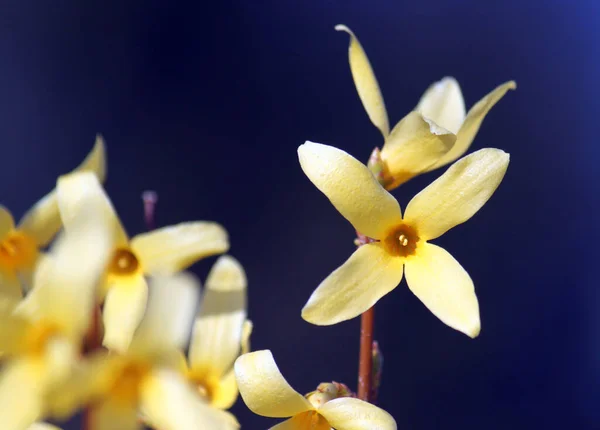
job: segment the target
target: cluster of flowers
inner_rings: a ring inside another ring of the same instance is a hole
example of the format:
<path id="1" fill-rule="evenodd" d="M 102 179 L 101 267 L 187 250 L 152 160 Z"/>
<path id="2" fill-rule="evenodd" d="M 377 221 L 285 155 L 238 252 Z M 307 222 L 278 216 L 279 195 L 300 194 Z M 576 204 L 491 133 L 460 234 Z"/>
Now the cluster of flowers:
<path id="1" fill-rule="evenodd" d="M 207 277 L 201 301 L 199 280 L 183 270 L 201 258 L 228 252 L 228 233 L 217 222 L 186 222 L 129 238 L 102 186 L 106 175 L 104 142 L 99 137 L 91 153 L 76 170 L 59 178 L 53 191 L 38 202 L 16 226 L 10 211 L 0 206 L 0 351 L 4 359 L 0 377 L 0 425 L 7 430 L 56 428 L 38 421 L 49 418 L 63 420 L 85 407 L 89 412 L 85 418 L 91 430 L 136 429 L 146 425 L 163 430 L 234 429 L 240 426 L 228 410 L 240 395 L 251 410 L 266 417 L 291 418 L 273 427 L 281 430 L 304 429 L 323 430 L 396 429 L 396 422 L 386 411 L 356 397 L 341 383 L 323 383 L 305 397 L 293 389 L 282 376 L 269 350 L 249 352 L 250 323 L 246 308 L 246 278 L 243 268 L 232 256 L 220 256 Z M 444 323 L 474 338 L 480 331 L 478 303 L 470 276 L 447 251 L 428 242 L 473 216 L 493 194 L 506 172 L 510 156 L 499 149 L 484 149 L 458 160 L 440 177 L 410 201 L 403 216 L 397 200 L 388 192 L 413 177 L 455 161 L 467 150 L 488 111 L 514 85 L 512 81 L 496 88 L 466 113 L 459 85 L 448 77 L 428 88 L 414 111 L 405 116 L 391 131 L 381 92 L 363 48 L 348 27 L 336 27 L 350 34 L 350 66 L 358 92 L 369 117 L 385 137 L 383 149 L 374 152 L 367 166 L 338 148 L 306 141 L 298 150 L 300 165 L 307 176 L 359 233 L 358 250 L 317 287 L 302 311 L 302 317 L 312 324 L 329 325 L 356 317 L 397 286 L 405 273 L 410 290 Z"/>

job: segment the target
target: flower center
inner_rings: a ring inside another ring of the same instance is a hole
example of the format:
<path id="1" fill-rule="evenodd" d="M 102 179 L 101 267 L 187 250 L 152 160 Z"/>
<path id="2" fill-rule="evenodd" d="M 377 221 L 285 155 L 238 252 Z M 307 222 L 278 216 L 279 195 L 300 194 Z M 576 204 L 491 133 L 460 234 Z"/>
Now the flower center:
<path id="1" fill-rule="evenodd" d="M 325 418 L 316 411 L 307 411 L 294 416 L 292 420 L 296 426 L 293 428 L 298 428 L 314 430 L 330 430 L 331 427 Z"/>
<path id="2" fill-rule="evenodd" d="M 138 269 L 140 265 L 138 260 L 134 253 L 128 249 L 122 248 L 118 248 L 114 253 L 110 264 L 109 265 L 109 273 L 116 275 L 130 275 L 135 273 Z"/>
<path id="3" fill-rule="evenodd" d="M 150 369 L 147 365 L 140 363 L 128 363 L 121 371 L 114 383 L 111 390 L 111 395 L 120 402 L 128 405 L 137 403 L 139 397 L 141 384 L 144 378 L 148 373 Z"/>
<path id="4" fill-rule="evenodd" d="M 11 231 L 0 244 L 0 264 L 8 268 L 15 270 L 29 268 L 33 266 L 38 256 L 38 248 L 34 239 L 25 234 L 18 231 Z"/>
<path id="5" fill-rule="evenodd" d="M 192 374 L 188 374 L 189 380 L 197 390 L 200 395 L 206 402 L 211 403 L 214 393 L 214 388 L 212 384 L 203 377 L 196 375 Z"/>
<path id="6" fill-rule="evenodd" d="M 59 333 L 59 328 L 52 324 L 42 322 L 38 322 L 28 330 L 25 339 L 26 350 L 30 353 L 36 355 L 41 355 L 44 351 L 47 343 L 49 339 Z"/>
<path id="7" fill-rule="evenodd" d="M 420 238 L 414 228 L 406 224 L 402 224 L 391 229 L 382 242 L 389 253 L 395 256 L 408 257 L 406 256 L 414 255 Z"/>

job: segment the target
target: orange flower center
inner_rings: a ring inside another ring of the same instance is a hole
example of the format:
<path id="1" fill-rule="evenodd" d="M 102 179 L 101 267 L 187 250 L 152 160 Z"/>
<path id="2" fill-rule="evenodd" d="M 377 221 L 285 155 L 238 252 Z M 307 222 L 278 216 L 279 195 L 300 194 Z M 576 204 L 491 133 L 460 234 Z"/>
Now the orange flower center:
<path id="1" fill-rule="evenodd" d="M 330 430 L 331 427 L 325 418 L 316 411 L 307 411 L 294 416 L 291 420 L 294 424 L 293 428 L 300 428 L 308 430 Z"/>
<path id="2" fill-rule="evenodd" d="M 130 275 L 136 273 L 140 266 L 139 262 L 137 258 L 134 253 L 130 250 L 125 248 L 118 248 L 114 253 L 111 261 L 108 268 L 109 273 L 116 275 Z"/>
<path id="3" fill-rule="evenodd" d="M 392 228 L 382 241 L 384 246 L 389 253 L 395 256 L 399 256 L 406 257 L 415 254 L 419 239 L 416 229 L 409 225 L 405 224 L 400 225 Z"/>
<path id="4" fill-rule="evenodd" d="M 39 253 L 37 244 L 33 238 L 16 230 L 9 233 L 0 244 L 0 265 L 13 270 L 32 268 L 37 258 Z"/>
<path id="5" fill-rule="evenodd" d="M 59 329 L 55 325 L 41 322 L 39 322 L 30 328 L 26 335 L 25 340 L 26 350 L 30 353 L 36 355 L 41 355 L 44 351 L 47 343 L 50 338 L 59 333 Z"/>
<path id="6" fill-rule="evenodd" d="M 126 365 L 121 371 L 114 383 L 110 391 L 112 396 L 120 402 L 129 405 L 136 404 L 138 401 L 140 393 L 140 388 L 144 379 L 151 369 L 146 364 L 133 362 Z"/>
<path id="7" fill-rule="evenodd" d="M 194 386 L 197 390 L 201 397 L 209 403 L 212 401 L 214 394 L 214 386 L 210 381 L 203 377 L 192 373 L 188 375 L 189 380 Z"/>

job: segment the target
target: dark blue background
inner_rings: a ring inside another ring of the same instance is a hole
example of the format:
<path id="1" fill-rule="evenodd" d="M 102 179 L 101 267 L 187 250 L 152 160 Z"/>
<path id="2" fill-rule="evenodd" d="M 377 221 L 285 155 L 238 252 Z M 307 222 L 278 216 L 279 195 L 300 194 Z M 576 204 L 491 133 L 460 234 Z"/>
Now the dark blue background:
<path id="1" fill-rule="evenodd" d="M 345 23 L 358 34 L 374 66 L 394 124 L 415 105 L 428 84 L 449 74 L 460 81 L 468 107 L 501 82 L 514 78 L 519 85 L 490 112 L 472 148 L 498 147 L 512 154 L 507 177 L 489 203 L 473 219 L 438 239 L 463 265 L 474 279 L 481 306 L 482 334 L 474 341 L 440 323 L 409 291 L 404 282 L 377 305 L 376 335 L 386 356 L 380 405 L 393 414 L 401 429 L 600 428 L 598 251 L 598 163 L 600 7 L 596 1 L 367 1 L 173 2 L 148 0 L 121 2 L 89 1 L 3 2 L 0 18 L 0 122 L 2 202 L 20 214 L 88 153 L 97 131 L 105 135 L 109 153 L 108 190 L 130 233 L 143 231 L 140 192 L 150 188 L 159 192 L 158 223 L 164 225 L 194 219 L 218 220 L 231 232 L 232 253 L 245 265 L 249 280 L 249 313 L 255 324 L 253 349 L 271 348 L 284 375 L 301 393 L 313 390 L 320 381 L 335 380 L 356 386 L 359 319 L 323 329 L 303 322 L 299 311 L 317 284 L 352 253 L 353 229 L 304 176 L 297 161 L 296 147 L 307 139 L 339 146 L 364 161 L 382 138 L 364 113 L 353 86 L 347 62 L 347 35 L 334 32 L 334 24 Z M 440 174 L 441 170 L 415 179 L 394 192 L 404 208 L 411 197 Z M 253 416 L 240 401 L 233 409 L 246 429 L 266 428 L 277 421 Z M 204 277 L 212 260 L 195 266 Z"/>

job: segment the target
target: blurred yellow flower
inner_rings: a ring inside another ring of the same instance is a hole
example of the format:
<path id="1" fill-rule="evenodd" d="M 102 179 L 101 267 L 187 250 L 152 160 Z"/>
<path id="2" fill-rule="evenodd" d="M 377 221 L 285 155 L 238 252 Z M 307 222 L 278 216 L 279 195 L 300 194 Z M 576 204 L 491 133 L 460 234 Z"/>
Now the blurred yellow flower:
<path id="1" fill-rule="evenodd" d="M 22 297 L 23 289 L 31 289 L 34 271 L 40 256 L 40 250 L 48 245 L 61 227 L 61 221 L 56 199 L 56 192 L 52 191 L 36 203 L 22 218 L 17 226 L 15 226 L 14 218 L 8 209 L 0 205 L 0 294 L 15 298 Z M 94 148 L 82 163 L 75 171 L 93 171 L 102 182 L 105 178 L 105 151 L 103 139 L 98 135 Z"/>
<path id="2" fill-rule="evenodd" d="M 11 310 L 7 305 L 0 309 L 0 349 L 5 359 L 0 377 L 0 416 L 2 430 L 23 430 L 47 413 L 46 395 L 66 379 L 78 357 L 82 340 L 90 321 L 95 294 L 95 288 L 105 268 L 112 247 L 110 226 L 99 216 L 93 202 L 86 201 L 79 214 L 75 215 L 70 231 L 59 238 L 48 255 L 39 263 L 35 273 L 33 289 L 21 303 Z"/>
<path id="3" fill-rule="evenodd" d="M 103 318 L 105 330 L 103 345 L 114 351 L 123 352 L 127 349 L 134 333 L 144 313 L 148 291 L 145 275 L 176 272 L 185 268 L 202 258 L 227 251 L 229 246 L 227 233 L 222 226 L 213 222 L 188 222 L 155 230 L 151 232 L 137 235 L 130 240 L 105 192 L 88 173 L 75 173 L 59 178 L 57 186 L 59 207 L 65 228 L 69 230 L 72 214 L 78 211 L 82 196 L 94 200 L 102 209 L 101 213 L 114 227 L 116 240 L 111 259 L 106 271 L 104 281 L 100 289 L 101 299 L 104 299 Z"/>
<path id="4" fill-rule="evenodd" d="M 517 88 L 515 82 L 510 81 L 500 85 L 480 100 L 466 114 L 463 96 L 455 78 L 447 77 L 429 87 L 422 97 L 414 111 L 402 119 L 390 132 L 387 111 L 377 80 L 368 58 L 359 41 L 351 30 L 343 25 L 337 25 L 335 30 L 347 32 L 350 36 L 349 63 L 356 88 L 363 105 L 371 121 L 380 131 L 384 138 L 384 145 L 381 151 L 381 157 L 384 164 L 384 184 L 388 190 L 395 188 L 418 174 L 432 170 L 454 161 L 466 152 L 471 144 L 489 110 L 505 95 L 508 90 Z"/>
<path id="5" fill-rule="evenodd" d="M 186 375 L 210 405 L 222 409 L 228 409 L 235 403 L 238 393 L 233 367 L 234 360 L 242 353 L 248 352 L 248 340 L 252 325 L 246 318 L 247 313 L 246 296 L 247 281 L 244 270 L 235 258 L 226 255 L 219 258 L 213 267 L 207 279 L 200 309 L 194 324 L 189 351 L 189 367 Z"/>
<path id="6" fill-rule="evenodd" d="M 147 310 L 132 340 L 129 348 L 124 354 L 98 353 L 83 362 L 73 373 L 71 378 L 57 391 L 51 409 L 58 418 L 68 417 L 83 404 L 91 408 L 91 427 L 95 430 L 133 430 L 141 428 L 141 417 L 153 427 L 163 430 L 190 430 L 205 429 L 226 430 L 238 428 L 238 423 L 231 414 L 209 406 L 179 371 L 179 358 L 188 338 L 193 320 L 199 292 L 199 284 L 188 272 L 174 275 L 153 277 L 150 283 Z"/>
<path id="7" fill-rule="evenodd" d="M 445 324 L 474 338 L 480 331 L 479 309 L 472 280 L 459 263 L 444 249 L 428 242 L 472 217 L 488 200 L 501 182 L 509 163 L 509 155 L 501 150 L 488 148 L 477 151 L 454 163 L 444 174 L 409 201 L 404 218 L 397 200 L 381 186 L 367 167 L 345 152 L 334 147 L 307 142 L 298 149 L 301 167 L 313 184 L 324 193 L 343 216 L 361 233 L 378 241 L 359 247 L 348 260 L 321 283 L 302 310 L 302 317 L 309 322 L 320 325 L 328 325 L 353 318 L 368 309 L 399 284 L 405 270 L 408 285 L 412 292 Z"/>
<path id="8" fill-rule="evenodd" d="M 258 415 L 275 418 L 291 418 L 271 428 L 283 430 L 329 430 L 333 427 L 338 430 L 378 429 L 385 430 L 393 430 L 397 428 L 396 423 L 392 416 L 383 410 L 371 404 L 352 397 L 344 397 L 331 399 L 304 397 L 290 386 L 278 369 L 271 352 L 266 350 L 244 354 L 235 361 L 235 374 L 241 395 L 248 408 Z"/>

